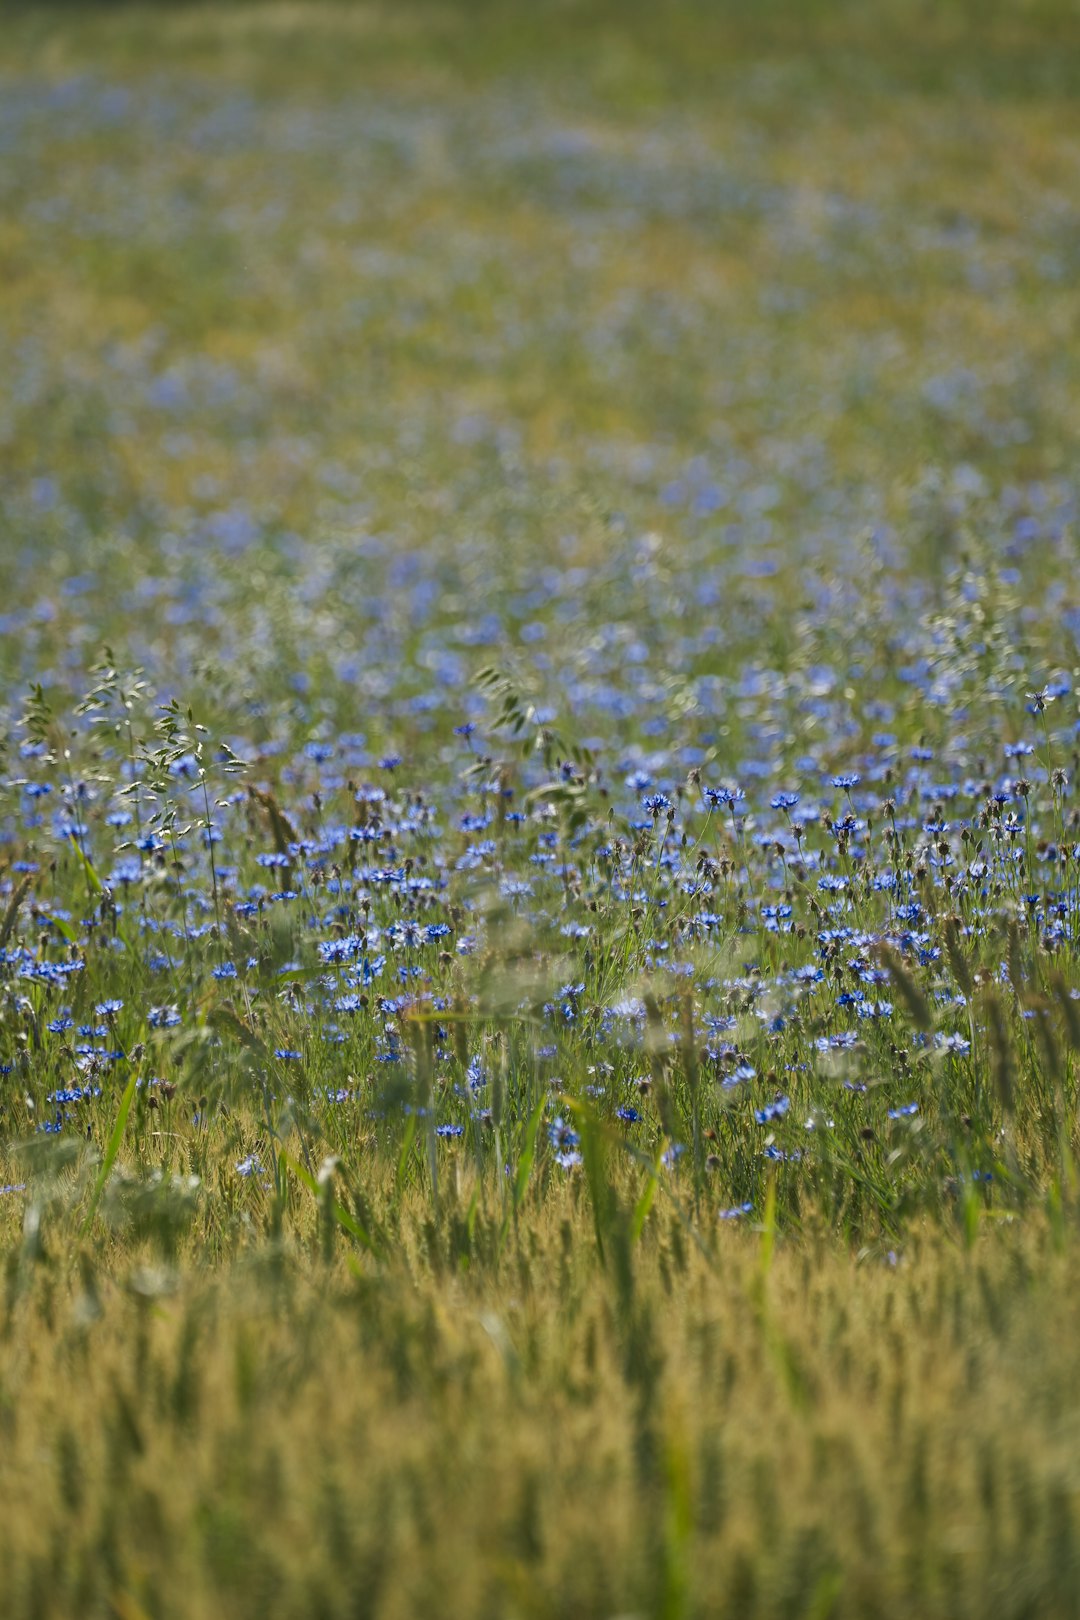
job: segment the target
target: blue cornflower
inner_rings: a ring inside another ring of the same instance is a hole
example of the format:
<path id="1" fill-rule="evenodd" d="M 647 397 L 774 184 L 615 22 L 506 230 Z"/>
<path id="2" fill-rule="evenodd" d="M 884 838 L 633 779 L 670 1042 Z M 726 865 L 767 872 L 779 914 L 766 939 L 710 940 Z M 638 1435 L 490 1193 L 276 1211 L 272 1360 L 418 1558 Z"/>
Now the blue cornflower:
<path id="1" fill-rule="evenodd" d="M 336 997 L 333 1003 L 333 1007 L 336 1012 L 347 1014 L 355 1013 L 361 1010 L 367 1000 L 358 993 L 353 992 Z"/>
<path id="2" fill-rule="evenodd" d="M 756 1078 L 756 1071 L 752 1066 L 746 1063 L 740 1063 L 722 1082 L 723 1089 L 732 1089 Z"/>
<path id="3" fill-rule="evenodd" d="M 363 948 L 364 940 L 356 934 L 341 938 L 317 942 L 317 950 L 320 958 L 325 964 L 341 963 L 358 954 Z"/>
<path id="4" fill-rule="evenodd" d="M 763 1125 L 782 1119 L 788 1113 L 790 1106 L 790 1098 L 786 1096 L 779 1096 L 771 1103 L 760 1109 L 755 1110 L 754 1116 L 757 1123 Z"/>
<path id="5" fill-rule="evenodd" d="M 560 1116 L 548 1124 L 548 1136 L 552 1146 L 555 1150 L 555 1162 L 566 1170 L 582 1165 L 582 1154 L 578 1151 L 580 1139 L 577 1133 Z"/>
<path id="6" fill-rule="evenodd" d="M 739 787 L 721 787 L 703 789 L 703 795 L 710 808 L 716 809 L 726 806 L 732 806 L 746 797 Z"/>
<path id="7" fill-rule="evenodd" d="M 857 1002 L 855 1010 L 858 1017 L 864 1019 L 890 1019 L 894 1010 L 892 1003 L 882 1000 L 877 1001 L 864 1000 Z"/>
<path id="8" fill-rule="evenodd" d="M 469 1062 L 466 1073 L 466 1079 L 471 1090 L 476 1091 L 481 1089 L 488 1084 L 489 1078 L 478 1053 Z"/>
<path id="9" fill-rule="evenodd" d="M 519 898 L 531 896 L 534 892 L 531 884 L 525 880 L 512 878 L 504 878 L 500 884 L 500 894 L 505 898 Z"/>
<path id="10" fill-rule="evenodd" d="M 49 1094 L 46 1100 L 59 1104 L 68 1104 L 102 1096 L 102 1087 L 88 1085 L 63 1088 Z"/>

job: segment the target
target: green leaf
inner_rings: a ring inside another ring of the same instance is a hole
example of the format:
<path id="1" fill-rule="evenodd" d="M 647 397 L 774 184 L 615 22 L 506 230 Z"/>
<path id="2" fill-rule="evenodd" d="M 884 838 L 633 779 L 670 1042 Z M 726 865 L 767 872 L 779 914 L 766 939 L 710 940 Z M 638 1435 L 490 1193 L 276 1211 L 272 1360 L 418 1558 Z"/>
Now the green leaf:
<path id="1" fill-rule="evenodd" d="M 50 925 L 55 928 L 70 944 L 77 945 L 79 941 L 79 937 L 76 931 L 64 920 L 54 915 L 50 915 L 46 919 Z"/>
<path id="2" fill-rule="evenodd" d="M 396 1189 L 399 1196 L 403 1187 L 410 1153 L 415 1139 L 417 1127 L 417 1118 L 416 1114 L 409 1114 L 403 1141 L 398 1160 L 395 1179 Z"/>
<path id="3" fill-rule="evenodd" d="M 133 1070 L 122 1097 L 117 1117 L 108 1140 L 91 1196 L 90 1206 L 81 1229 L 82 1235 L 86 1235 L 91 1226 L 103 1191 L 116 1160 L 137 1086 L 137 1073 Z"/>
<path id="4" fill-rule="evenodd" d="M 372 1253 L 378 1253 L 378 1248 L 373 1238 L 355 1217 L 342 1205 L 336 1201 L 331 1201 L 330 1208 L 335 1220 L 344 1231 Z M 315 1177 L 303 1166 L 283 1151 L 280 1156 L 288 1168 L 317 1199 L 321 1199 L 321 1190 Z"/>
<path id="5" fill-rule="evenodd" d="M 518 1162 L 513 1194 L 513 1206 L 515 1214 L 520 1207 L 527 1188 L 535 1158 L 537 1137 L 546 1099 L 542 1096 L 530 1116 L 526 1126 L 524 1140 Z"/>
<path id="6" fill-rule="evenodd" d="M 74 834 L 70 833 L 69 838 L 73 848 L 84 870 L 88 882 L 92 890 L 99 895 L 103 892 L 103 885 L 92 863 L 80 846 Z"/>
<path id="7" fill-rule="evenodd" d="M 669 1145 L 664 1138 L 659 1145 L 655 1162 L 643 1191 L 634 1208 L 631 1227 L 632 1242 L 636 1244 L 640 1238 L 659 1185 L 660 1171 L 663 1155 Z"/>

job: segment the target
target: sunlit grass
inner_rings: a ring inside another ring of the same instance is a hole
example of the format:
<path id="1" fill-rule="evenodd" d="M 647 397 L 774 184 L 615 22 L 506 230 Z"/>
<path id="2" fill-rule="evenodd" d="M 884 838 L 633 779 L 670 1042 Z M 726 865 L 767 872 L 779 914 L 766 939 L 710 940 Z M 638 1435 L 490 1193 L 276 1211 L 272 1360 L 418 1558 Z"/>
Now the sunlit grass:
<path id="1" fill-rule="evenodd" d="M 0 44 L 0 1615 L 164 1620 L 238 1616 L 949 1617 L 1057 1618 L 1080 1607 L 1075 1387 L 1080 1041 L 1075 416 L 1080 389 L 1079 14 L 1069 4 L 417 4 L 29 5 L 11 8 Z"/>
<path id="2" fill-rule="evenodd" d="M 421 1205 L 404 1210 L 389 1270 L 361 1261 L 356 1278 L 331 1259 L 302 1209 L 283 1249 L 235 1230 L 230 1268 L 210 1276 L 185 1246 L 182 1280 L 133 1242 L 68 1263 L 13 1249 L 1 1322 L 6 1365 L 0 1476 L 10 1503 L 0 1534 L 9 1612 L 43 1614 L 259 1615 L 456 1614 L 927 1614 L 1070 1615 L 1076 1598 L 1071 1345 L 1077 1328 L 1075 1264 L 1035 1234 L 996 1234 L 968 1258 L 949 1246 L 920 1246 L 899 1265 L 839 1257 L 830 1244 L 781 1245 L 769 1266 L 764 1238 L 726 1232 L 703 1252 L 663 1207 L 631 1260 L 609 1228 L 606 1268 L 600 1265 L 589 1219 L 566 1191 L 531 1212 L 496 1263 L 489 1214 L 466 1218 L 467 1184 L 433 1224 Z"/>

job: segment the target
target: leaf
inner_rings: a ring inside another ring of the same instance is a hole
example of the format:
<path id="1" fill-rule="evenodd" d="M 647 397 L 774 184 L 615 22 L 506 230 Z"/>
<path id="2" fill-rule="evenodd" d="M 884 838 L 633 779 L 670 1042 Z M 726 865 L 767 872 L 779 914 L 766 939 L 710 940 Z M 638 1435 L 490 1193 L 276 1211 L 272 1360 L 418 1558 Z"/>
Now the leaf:
<path id="1" fill-rule="evenodd" d="M 90 1206 L 81 1229 L 81 1234 L 85 1236 L 90 1229 L 103 1191 L 116 1160 L 137 1086 L 137 1073 L 133 1070 L 122 1097 L 117 1117 L 108 1140 L 91 1196 Z"/>
<path id="2" fill-rule="evenodd" d="M 542 1096 L 530 1116 L 526 1126 L 524 1141 L 518 1162 L 513 1194 L 513 1205 L 515 1212 L 519 1209 L 527 1189 L 535 1157 L 537 1137 L 546 1099 Z"/>
<path id="3" fill-rule="evenodd" d="M 635 1206 L 631 1226 L 631 1241 L 636 1244 L 639 1240 L 659 1186 L 660 1170 L 664 1153 L 667 1149 L 668 1143 L 666 1139 L 662 1139 L 658 1149 L 656 1159 L 644 1189 Z"/>
<path id="4" fill-rule="evenodd" d="M 99 895 L 103 892 L 103 885 L 93 865 L 79 844 L 73 832 L 68 835 L 73 848 L 84 870 L 88 882 L 92 890 Z"/>
<path id="5" fill-rule="evenodd" d="M 373 1238 L 355 1217 L 342 1204 L 331 1200 L 329 1207 L 337 1223 L 349 1235 L 374 1254 L 378 1254 L 378 1248 Z M 316 1198 L 322 1200 L 322 1191 L 316 1178 L 298 1162 L 283 1151 L 280 1156 L 288 1168 Z"/>
<path id="6" fill-rule="evenodd" d="M 605 1239 L 610 1234 L 618 1213 L 614 1191 L 608 1172 L 606 1132 L 593 1111 L 576 1099 L 567 1098 L 566 1102 L 579 1130 L 581 1149 L 593 1213 L 597 1249 L 601 1265 L 608 1266 Z"/>
<path id="7" fill-rule="evenodd" d="M 417 1117 L 414 1113 L 409 1115 L 397 1164 L 395 1180 L 397 1191 L 399 1195 L 404 1182 L 409 1157 L 415 1138 L 417 1127 Z"/>
<path id="8" fill-rule="evenodd" d="M 64 920 L 55 915 L 48 915 L 46 919 L 51 926 L 56 928 L 61 935 L 71 944 L 77 945 L 79 941 L 77 932 Z"/>

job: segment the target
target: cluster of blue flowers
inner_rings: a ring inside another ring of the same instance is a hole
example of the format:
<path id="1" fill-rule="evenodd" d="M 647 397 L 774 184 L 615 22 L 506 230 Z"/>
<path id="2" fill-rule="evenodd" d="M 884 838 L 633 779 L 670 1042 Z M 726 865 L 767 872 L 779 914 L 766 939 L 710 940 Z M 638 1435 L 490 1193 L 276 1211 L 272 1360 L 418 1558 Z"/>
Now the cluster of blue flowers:
<path id="1" fill-rule="evenodd" d="M 900 493 L 854 474 L 824 401 L 865 395 L 866 354 L 816 341 L 772 351 L 786 288 L 755 285 L 748 329 L 713 376 L 712 247 L 670 300 L 624 272 L 627 224 L 676 222 L 682 242 L 753 225 L 777 276 L 923 276 L 927 240 L 838 190 L 808 209 L 805 189 L 671 130 L 609 142 L 548 126 L 536 108 L 428 109 L 422 131 L 384 106 L 344 102 L 286 130 L 251 98 L 178 85 L 119 93 L 89 77 L 3 97 L 0 143 L 36 167 L 5 199 L 27 255 L 43 263 L 136 240 L 167 261 L 202 229 L 215 266 L 235 232 L 279 289 L 281 343 L 225 358 L 219 330 L 171 332 L 163 310 L 129 341 L 112 334 L 77 357 L 36 330 L 9 357 L 3 433 L 22 448 L 0 494 L 5 573 L 0 652 L 0 1136 L 102 1130 L 133 1071 L 141 1106 L 170 1114 L 161 1141 L 235 1127 L 225 1160 L 255 1197 L 275 1125 L 303 1119 L 333 1142 L 430 1132 L 432 1154 L 494 1158 L 544 1099 L 540 1152 L 555 1178 L 573 1179 L 587 1157 L 586 1114 L 674 1182 L 708 1179 L 725 1218 L 751 1212 L 765 1178 L 903 1192 L 912 1162 L 981 1193 L 1021 1183 L 1004 1046 L 1020 1051 L 1050 1110 L 1062 1082 L 1047 1041 L 1069 1034 L 1078 928 L 1076 489 L 1050 445 L 1067 390 L 1014 387 L 1007 370 L 943 352 L 887 419 L 929 418 L 942 454 Z M 549 259 L 490 225 L 486 249 L 514 295 L 457 302 L 487 251 L 474 229 L 417 238 L 411 206 L 435 218 L 433 149 L 511 195 L 524 175 L 569 275 L 553 342 Z M 936 232 L 943 285 L 1065 285 L 1060 209 L 1051 194 L 1029 197 L 1024 233 Z M 617 426 L 530 432 L 526 413 L 477 410 L 493 355 L 536 371 L 554 413 L 570 376 L 611 405 Z M 190 189 L 187 152 L 230 153 L 247 144 L 275 152 L 274 173 L 326 172 L 336 209 L 291 192 L 199 202 Z M 107 137 L 119 118 L 145 154 L 127 189 L 79 172 L 78 136 Z M 349 263 L 348 294 L 316 315 L 294 249 L 302 236 L 312 259 Z M 392 379 L 373 411 L 368 372 L 337 357 L 376 330 Z M 315 408 L 307 341 L 334 379 Z M 656 378 L 689 377 L 677 409 Z M 372 245 L 376 221 L 414 253 Z"/>
<path id="2" fill-rule="evenodd" d="M 988 1063 L 982 986 L 1020 995 L 1019 962 L 1067 963 L 1076 956 L 1080 835 L 1070 797 L 1075 721 L 1051 730 L 1046 707 L 1069 696 L 1068 681 L 1055 675 L 1014 718 L 1028 734 L 995 744 L 972 718 L 940 744 L 905 747 L 880 729 L 857 749 L 846 737 L 798 762 L 746 756 L 714 787 L 707 749 L 624 749 L 596 740 L 564 759 L 555 740 L 520 758 L 478 720 L 447 725 L 445 744 L 374 762 L 354 737 L 328 735 L 283 752 L 234 736 L 222 756 L 207 750 L 168 790 L 184 820 L 159 840 L 123 836 L 163 804 L 149 766 L 116 760 L 93 780 L 64 781 L 51 755 L 27 739 L 7 785 L 2 840 L 12 855 L 0 900 L 13 908 L 0 962 L 7 1012 L 2 1037 L 5 1082 L 26 1100 L 6 1113 L 45 1133 L 63 1131 L 134 1066 L 156 1068 L 156 1106 L 172 1106 L 196 1035 L 202 1058 L 227 1069 L 234 1036 L 252 1057 L 251 1092 L 354 1118 L 356 1129 L 415 1113 L 443 1144 L 491 1138 L 498 1113 L 548 1093 L 550 1163 L 568 1175 L 583 1163 L 579 1128 L 568 1121 L 566 1097 L 575 1095 L 641 1149 L 660 1139 L 667 1172 L 682 1175 L 691 1161 L 732 1171 L 721 1150 L 733 1131 L 746 1144 L 726 1220 L 746 1211 L 765 1165 L 807 1174 L 823 1153 L 896 1154 L 889 1134 L 923 1130 L 929 1115 L 954 1137 L 964 1119 L 977 1175 L 991 1180 L 998 1128 L 978 1066 Z M 395 1101 L 381 1069 L 429 1086 L 430 1102 Z M 219 765 L 248 756 L 247 784 L 224 792 Z M 252 1151 L 236 1162 L 237 1176 L 258 1181 L 263 1161 Z M 205 1126 L 203 1111 L 188 1099 L 191 1128 Z"/>

